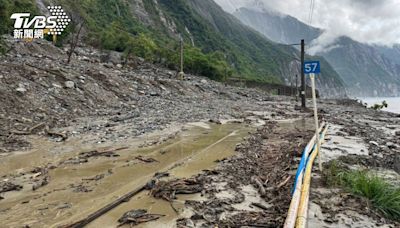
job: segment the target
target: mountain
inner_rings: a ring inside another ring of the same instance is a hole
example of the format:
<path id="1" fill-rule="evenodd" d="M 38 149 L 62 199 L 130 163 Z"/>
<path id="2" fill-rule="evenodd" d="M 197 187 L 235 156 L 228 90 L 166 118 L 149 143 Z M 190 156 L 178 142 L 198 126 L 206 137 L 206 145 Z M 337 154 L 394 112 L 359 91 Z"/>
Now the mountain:
<path id="1" fill-rule="evenodd" d="M 355 41 L 348 37 L 339 37 L 328 49 L 315 54 L 323 56 L 340 76 L 344 82 L 348 95 L 359 97 L 364 96 L 400 96 L 400 46 L 388 47 L 366 44 Z M 295 43 L 304 38 L 308 44 L 316 44 L 318 38 L 323 32 L 322 30 L 309 26 L 290 16 L 268 10 L 263 10 L 259 8 L 250 7 L 248 8 L 238 8 L 233 14 L 244 23 L 248 25 L 273 41 L 281 43 Z"/>
<path id="2" fill-rule="evenodd" d="M 309 26 L 301 22 L 293 17 L 276 12 L 270 11 L 263 9 L 251 9 L 242 7 L 233 12 L 233 15 L 240 19 L 243 23 L 255 29 L 263 34 L 268 38 L 273 41 L 280 43 L 287 44 L 299 43 L 300 39 L 305 39 L 305 43 L 309 43 L 321 35 L 323 31 L 320 29 Z"/>
<path id="3" fill-rule="evenodd" d="M 61 5 L 66 12 L 70 13 L 74 23 L 58 39 L 58 45 L 65 45 L 79 23 L 83 23 L 84 27 L 83 37 L 85 42 L 98 48 L 123 52 L 126 58 L 135 55 L 157 64 L 161 64 L 173 69 L 177 69 L 179 61 L 179 36 L 183 37 L 185 44 L 185 72 L 203 75 L 216 80 L 222 80 L 227 76 L 241 77 L 253 81 L 273 83 L 288 83 L 298 72 L 298 63 L 299 54 L 298 50 L 290 46 L 280 45 L 266 38 L 261 34 L 240 22 L 237 18 L 226 12 L 212 0 L 100 0 L 85 0 L 77 1 L 53 0 L 51 5 Z M 17 1 L 0 0 L 5 3 L 0 18 L 7 23 L 11 24 L 6 12 L 14 12 L 17 2 L 36 4 L 34 11 L 38 10 L 45 14 L 48 1 L 44 0 L 21 0 Z M 336 72 L 327 70 L 325 75 L 331 79 L 324 82 L 328 88 L 335 88 L 331 94 L 344 94 L 343 84 Z M 11 33 L 11 31 L 0 31 L 4 33 Z M 24 11 L 29 10 L 25 6 Z"/>
<path id="4" fill-rule="evenodd" d="M 341 76 L 344 80 L 345 84 L 348 89 L 350 95 L 357 96 L 396 96 L 400 95 L 400 65 L 388 58 L 379 51 L 380 47 L 364 44 L 353 40 L 348 37 L 339 37 L 335 43 L 336 47 L 327 52 L 322 54 L 331 64 Z"/>
<path id="5" fill-rule="evenodd" d="M 397 64 L 400 64 L 400 44 L 396 44 L 396 45 L 391 46 L 393 47 L 375 45 L 374 46 L 377 51 L 384 56 Z"/>

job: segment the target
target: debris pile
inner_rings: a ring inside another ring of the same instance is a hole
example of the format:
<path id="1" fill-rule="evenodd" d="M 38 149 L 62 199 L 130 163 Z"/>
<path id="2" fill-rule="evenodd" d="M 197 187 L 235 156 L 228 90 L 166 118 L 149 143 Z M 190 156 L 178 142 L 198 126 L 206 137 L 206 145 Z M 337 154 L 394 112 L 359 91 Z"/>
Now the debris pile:
<path id="1" fill-rule="evenodd" d="M 290 203 L 292 186 L 297 165 L 297 160 L 301 155 L 302 150 L 313 134 L 313 130 L 295 122 L 289 126 L 282 126 L 276 122 L 270 121 L 255 133 L 247 137 L 244 143 L 239 144 L 236 149 L 238 154 L 232 158 L 220 162 L 216 172 L 200 174 L 207 183 L 203 188 L 208 199 L 204 201 L 187 201 L 186 205 L 193 208 L 196 214 L 189 218 L 179 220 L 177 225 L 184 228 L 184 224 L 200 224 L 204 223 L 208 226 L 235 227 L 280 227 L 283 223 Z M 258 200 L 248 201 L 249 194 L 243 190 L 243 186 L 252 186 L 256 191 Z M 168 194 L 166 198 L 171 198 Z M 246 210 L 242 209 L 246 205 Z"/>
<path id="2" fill-rule="evenodd" d="M 0 183 L 0 193 L 2 193 L 10 191 L 18 191 L 22 189 L 23 187 L 20 185 L 18 185 L 8 181 L 3 181 L 1 182 Z"/>
<path id="3" fill-rule="evenodd" d="M 177 198 L 176 197 L 177 194 L 192 194 L 201 192 L 203 189 L 203 183 L 196 178 L 190 178 L 186 179 L 178 179 L 170 181 L 161 181 L 157 182 L 150 192 L 153 197 L 163 199 L 167 201 L 172 201 Z"/>
<path id="4" fill-rule="evenodd" d="M 36 167 L 32 172 L 33 176 L 31 177 L 34 183 L 33 182 L 32 189 L 33 191 L 37 190 L 39 188 L 48 184 L 50 180 L 50 176 L 47 167 Z"/>
<path id="5" fill-rule="evenodd" d="M 155 214 L 149 214 L 148 215 L 147 210 L 141 209 L 135 209 L 137 210 L 132 210 L 125 213 L 123 215 L 118 221 L 120 224 L 117 226 L 122 226 L 126 224 L 133 226 L 143 223 L 156 220 L 164 216 L 165 215 Z"/>
<path id="6" fill-rule="evenodd" d="M 129 147 L 120 147 L 122 148 L 106 149 L 99 149 L 86 152 L 82 152 L 76 157 L 70 158 L 60 163 L 63 164 L 78 164 L 87 163 L 89 160 L 89 158 L 102 157 L 108 157 L 108 158 L 113 157 L 117 157 L 121 156 L 115 152 L 117 151 L 126 149 Z"/>

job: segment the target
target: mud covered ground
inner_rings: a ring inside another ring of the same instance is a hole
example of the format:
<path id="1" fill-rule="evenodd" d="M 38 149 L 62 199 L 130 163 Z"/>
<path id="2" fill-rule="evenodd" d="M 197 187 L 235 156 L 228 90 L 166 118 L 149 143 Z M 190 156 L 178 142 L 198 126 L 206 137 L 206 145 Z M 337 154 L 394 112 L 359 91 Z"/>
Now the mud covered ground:
<path id="1" fill-rule="evenodd" d="M 225 86 L 202 77 L 188 75 L 185 81 L 175 80 L 175 72 L 135 59 L 124 65 L 119 53 L 106 53 L 86 47 L 78 47 L 71 64 L 65 64 L 66 51 L 52 46 L 45 41 L 27 44 L 10 40 L 11 51 L 0 59 L 0 186 L 0 219 L 5 227 L 54 227 L 75 222 L 138 187 L 145 185 L 147 189 L 92 223 L 88 227 L 115 227 L 122 222 L 127 228 L 130 223 L 145 227 L 269 227 L 281 227 L 286 216 L 295 174 L 302 151 L 314 132 L 311 110 L 299 111 L 293 98 L 274 96 L 258 90 Z M 337 159 L 351 168 L 371 170 L 396 185 L 400 184 L 400 115 L 367 109 L 353 100 L 319 100 L 319 114 L 330 126 L 321 152 L 324 164 Z M 353 196 L 342 189 L 329 187 L 324 181 L 324 174 L 315 167 L 313 174 L 309 216 L 309 227 L 399 227 L 398 223 L 384 218 L 364 200 Z"/>
<path id="2" fill-rule="evenodd" d="M 269 122 L 255 133 L 248 137 L 245 143 L 240 144 L 236 149 L 238 153 L 235 157 L 222 162 L 215 172 L 207 174 L 206 194 L 208 199 L 202 202 L 190 201 L 186 204 L 194 209 L 194 214 L 189 218 L 178 220 L 179 227 L 186 227 L 190 224 L 197 226 L 209 227 L 216 224 L 220 227 L 277 227 L 282 226 L 290 203 L 290 194 L 299 157 L 309 138 L 311 139 L 313 132 L 310 124 L 305 121 L 295 121 L 293 122 Z"/>
<path id="3" fill-rule="evenodd" d="M 282 227 L 290 202 L 290 193 L 292 188 L 295 171 L 302 150 L 313 132 L 309 126 L 305 125 L 301 128 L 297 122 L 290 123 L 290 128 L 275 122 L 269 122 L 263 127 L 246 139 L 246 142 L 237 147 L 238 155 L 221 163 L 215 173 L 205 174 L 211 182 L 207 182 L 206 189 L 207 200 L 200 202 L 187 202 L 188 207 L 193 208 L 194 214 L 190 217 L 179 220 L 178 225 L 182 227 L 194 226 L 209 227 L 217 223 L 221 227 Z M 367 109 L 355 101 L 346 100 L 325 100 L 320 102 L 320 112 L 323 118 L 329 125 L 326 141 L 322 148 L 322 159 L 326 170 L 330 161 L 336 160 L 352 169 L 367 170 L 383 178 L 394 186 L 400 186 L 400 138 L 399 134 L 400 124 L 400 114 L 381 112 Z M 325 174 L 319 170 L 315 164 L 313 174 L 308 223 L 310 227 L 399 227 L 400 223 L 386 218 L 374 208 L 368 200 L 353 195 L 343 189 L 329 186 L 325 179 Z"/>

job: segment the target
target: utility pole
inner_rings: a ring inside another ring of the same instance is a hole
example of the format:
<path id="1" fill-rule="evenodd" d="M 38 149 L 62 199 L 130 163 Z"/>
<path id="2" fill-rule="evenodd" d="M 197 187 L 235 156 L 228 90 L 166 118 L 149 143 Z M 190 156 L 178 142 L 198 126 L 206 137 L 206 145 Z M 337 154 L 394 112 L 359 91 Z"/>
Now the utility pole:
<path id="1" fill-rule="evenodd" d="M 305 43 L 303 38 L 301 41 L 301 91 L 300 95 L 302 100 L 302 108 L 306 108 L 306 92 L 305 94 L 306 88 L 305 78 L 304 69 L 305 51 Z"/>
<path id="2" fill-rule="evenodd" d="M 298 100 L 298 74 L 296 74 L 295 84 L 296 88 L 295 86 L 295 91 L 296 103 Z"/>
<path id="3" fill-rule="evenodd" d="M 178 78 L 179 80 L 183 80 L 184 78 L 183 66 L 184 56 L 183 58 L 184 52 L 184 44 L 182 36 L 180 34 L 180 72 L 178 74 Z"/>

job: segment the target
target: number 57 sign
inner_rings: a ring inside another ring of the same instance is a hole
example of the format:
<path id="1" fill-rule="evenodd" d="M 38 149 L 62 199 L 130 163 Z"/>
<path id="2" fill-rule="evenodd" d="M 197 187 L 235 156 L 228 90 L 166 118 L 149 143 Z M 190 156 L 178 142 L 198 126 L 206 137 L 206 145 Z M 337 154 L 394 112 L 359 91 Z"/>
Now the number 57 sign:
<path id="1" fill-rule="evenodd" d="M 307 74 L 319 74 L 320 72 L 320 62 L 318 61 L 308 61 L 304 63 L 304 73 Z"/>

